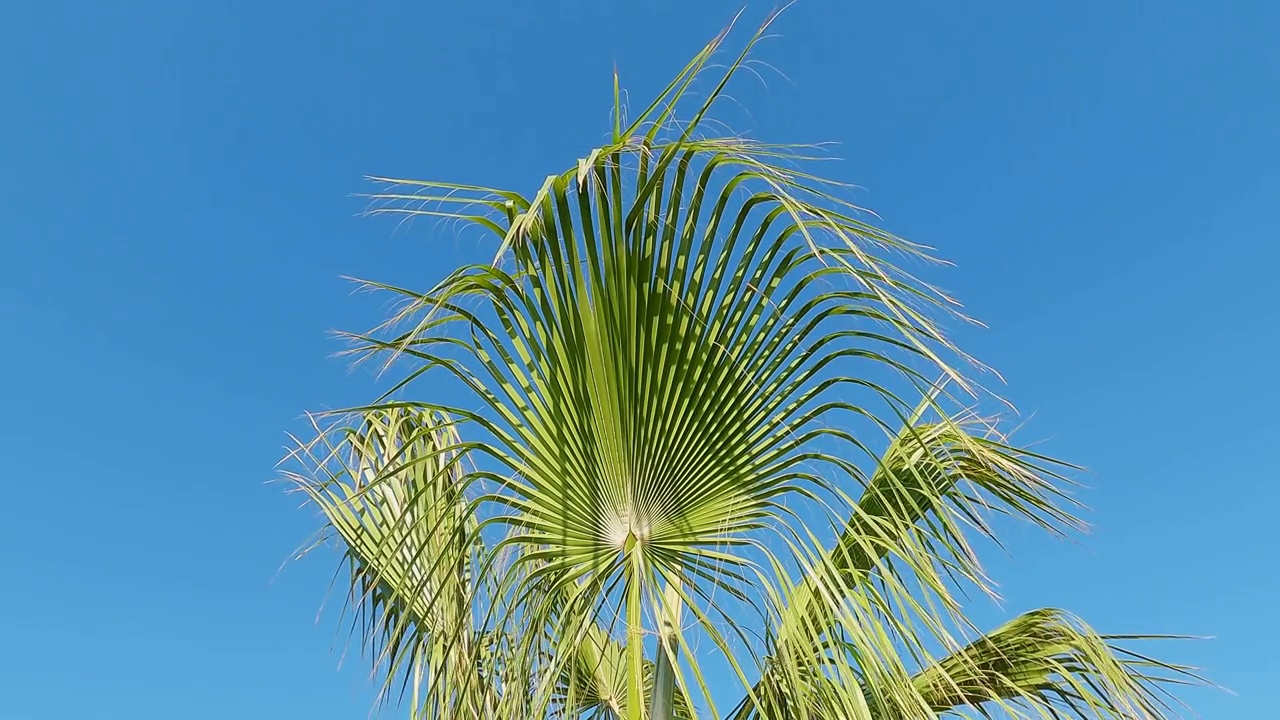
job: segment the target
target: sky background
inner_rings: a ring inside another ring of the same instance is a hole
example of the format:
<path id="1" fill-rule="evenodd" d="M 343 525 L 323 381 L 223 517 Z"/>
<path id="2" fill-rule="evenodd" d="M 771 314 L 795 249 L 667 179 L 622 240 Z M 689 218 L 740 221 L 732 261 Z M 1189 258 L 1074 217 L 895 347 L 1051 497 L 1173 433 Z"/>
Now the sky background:
<path id="1" fill-rule="evenodd" d="M 372 381 L 336 358 L 328 330 L 369 328 L 386 309 L 376 297 L 352 296 L 345 274 L 422 287 L 465 256 L 471 239 L 438 226 L 359 218 L 364 174 L 441 178 L 531 191 L 602 141 L 609 126 L 612 64 L 639 105 L 730 19 L 737 4 L 635 0 L 620 2 L 357 3 L 13 0 L 0 6 L 0 328 L 0 447 L 5 505 L 0 547 L 0 717 L 24 720 L 367 718 L 373 695 L 362 660 L 342 657 L 335 602 L 316 621 L 334 568 L 330 558 L 285 562 L 319 522 L 270 480 L 301 412 L 369 400 Z M 1193 690 L 1184 695 L 1209 719 L 1258 718 L 1273 712 L 1280 640 L 1275 530 L 1277 421 L 1277 202 L 1280 198 L 1280 5 L 1265 0 L 1228 2 L 890 3 L 804 0 L 785 13 L 757 57 L 780 71 L 737 85 L 721 119 L 763 141 L 839 141 L 830 175 L 863 187 L 856 198 L 882 215 L 887 228 L 936 248 L 959 266 L 934 276 L 990 328 L 959 330 L 959 341 L 1009 380 L 1001 392 L 1033 419 L 1020 437 L 1087 467 L 1093 533 L 1076 545 L 1017 531 L 991 566 L 1007 598 L 1003 611 L 979 610 L 989 621 L 1036 606 L 1065 606 L 1106 632 L 1181 632 L 1216 638 L 1164 648 L 1165 656 L 1197 663 L 1231 691 Z M 772 6 L 749 6 L 741 28 L 748 31 Z"/>

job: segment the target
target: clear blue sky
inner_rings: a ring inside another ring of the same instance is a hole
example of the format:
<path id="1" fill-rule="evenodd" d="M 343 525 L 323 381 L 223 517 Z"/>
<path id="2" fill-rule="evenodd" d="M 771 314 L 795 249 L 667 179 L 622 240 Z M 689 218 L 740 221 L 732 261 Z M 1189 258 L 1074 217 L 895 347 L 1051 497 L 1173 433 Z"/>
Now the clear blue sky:
<path id="1" fill-rule="evenodd" d="M 338 669 L 336 613 L 316 618 L 333 566 L 321 559 L 279 567 L 318 524 L 268 479 L 300 412 L 369 398 L 370 381 L 333 358 L 329 328 L 363 329 L 379 318 L 379 301 L 350 295 L 343 273 L 422 286 L 463 254 L 448 229 L 357 218 L 363 173 L 432 177 L 529 189 L 597 144 L 607 127 L 613 62 L 638 103 L 728 20 L 736 5 L 678 1 L 437 3 L 423 0 L 362 3 L 13 0 L 0 8 L 0 258 L 0 391 L 5 517 L 0 530 L 0 717 L 8 719 L 365 718 L 372 696 L 359 658 Z M 1010 380 L 1004 393 L 1035 418 L 1023 437 L 1047 439 L 1047 450 L 1088 466 L 1095 532 L 1078 546 L 1015 533 L 1011 558 L 994 560 L 1011 612 L 1049 604 L 1074 609 L 1104 631 L 1188 632 L 1218 639 L 1169 648 L 1172 657 L 1198 662 L 1239 696 L 1201 690 L 1187 695 L 1207 717 L 1252 719 L 1271 715 L 1280 670 L 1275 537 L 1277 418 L 1277 209 L 1280 205 L 1280 5 L 1263 0 L 934 3 L 804 0 L 785 14 L 759 56 L 788 76 L 741 84 L 723 118 L 765 141 L 840 141 L 838 177 L 867 188 L 859 197 L 899 233 L 934 246 L 960 266 L 937 277 L 991 328 L 961 332 L 961 341 Z M 748 27 L 771 7 L 748 8 Z"/>

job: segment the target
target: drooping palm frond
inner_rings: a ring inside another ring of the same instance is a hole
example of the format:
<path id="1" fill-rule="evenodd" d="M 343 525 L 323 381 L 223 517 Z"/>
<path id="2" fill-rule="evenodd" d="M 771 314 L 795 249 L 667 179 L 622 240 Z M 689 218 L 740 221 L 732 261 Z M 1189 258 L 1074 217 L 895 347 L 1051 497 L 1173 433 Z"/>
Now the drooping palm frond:
<path id="1" fill-rule="evenodd" d="M 414 705 L 424 717 L 493 716 L 504 681 L 500 656 L 510 650 L 510 642 L 485 629 L 484 594 L 474 573 L 484 548 L 466 493 L 469 479 L 463 463 L 466 447 L 448 416 L 403 405 L 358 413 L 353 424 L 328 429 L 296 451 L 310 471 L 285 473 L 315 503 L 344 548 L 351 581 L 350 607 L 361 616 L 361 629 L 389 681 L 401 676 L 417 690 L 432 689 L 428 697 L 415 697 Z M 626 692 L 625 649 L 600 625 L 589 626 L 572 651 L 558 691 L 556 716 L 575 717 L 591 710 L 619 712 Z M 672 718 L 692 718 L 692 710 L 683 691 L 672 694 Z M 654 688 L 656 664 L 645 661 L 645 688 Z"/>
<path id="2" fill-rule="evenodd" d="M 929 717 L 934 712 L 987 703 L 999 704 L 1013 717 L 1040 717 L 1045 708 L 1069 709 L 1082 718 L 1160 718 L 1167 707 L 1158 696 L 1160 684 L 1199 681 L 1184 667 L 1160 664 L 1117 647 L 1059 611 L 1032 612 L 934 664 L 923 641 L 953 642 L 952 633 L 931 623 L 944 617 L 966 622 L 951 591 L 964 585 L 988 586 L 966 535 L 972 531 L 997 541 L 983 515 L 991 511 L 1021 517 L 1055 534 L 1082 526 L 1066 493 L 1061 463 L 970 431 L 991 429 L 988 424 L 954 418 L 943 422 L 919 422 L 927 406 L 922 404 L 890 445 L 830 553 L 815 564 L 815 573 L 788 595 L 789 605 L 780 618 L 772 651 L 775 658 L 757 685 L 760 701 L 743 700 L 735 718 L 795 716 L 794 699 L 773 692 L 779 675 L 822 672 L 803 702 L 820 705 L 833 691 L 825 682 L 835 666 L 858 677 L 873 717 Z M 903 659 L 929 665 L 911 681 L 920 694 L 914 698 L 882 694 L 867 678 L 875 673 L 874 658 L 851 656 L 842 645 L 848 623 L 857 621 L 832 598 L 902 617 L 917 615 L 925 624 L 893 640 Z M 946 613 L 920 607 L 931 595 L 946 607 Z M 1146 673 L 1152 666 L 1170 671 L 1163 676 Z"/>
<path id="3" fill-rule="evenodd" d="M 354 601 L 388 682 L 404 681 L 418 717 L 625 718 L 720 717 L 713 688 L 737 681 L 746 693 L 735 717 L 913 720 L 938 714 L 942 683 L 967 702 L 987 657 L 956 640 L 969 627 L 954 589 L 987 584 L 965 534 L 973 529 L 994 539 L 984 513 L 1005 511 L 1057 532 L 1077 526 L 1056 464 L 942 412 L 934 377 L 965 393 L 973 389 L 951 364 L 968 359 L 944 337 L 937 318 L 955 310 L 950 299 L 901 268 L 927 251 L 876 227 L 831 184 L 800 169 L 808 149 L 705 134 L 705 118 L 747 55 L 738 56 L 688 117 L 675 115 L 723 39 L 716 38 L 626 127 L 615 79 L 615 124 L 610 142 L 545 181 L 534 195 L 453 183 L 380 179 L 391 187 L 373 196 L 376 212 L 455 219 L 492 234 L 495 259 L 459 267 L 426 292 L 368 283 L 403 300 L 390 322 L 353 340 L 353 354 L 406 364 L 409 372 L 383 399 L 359 411 L 357 425 L 305 446 L 312 470 L 295 476 L 347 547 Z M 887 451 L 853 428 L 860 423 L 892 433 Z M 938 644 L 958 658 L 914 674 Z M 1130 702 L 1131 687 L 1118 684 L 1106 702 Z M 714 676 L 702 659 L 709 647 L 724 664 Z M 913 415 L 899 393 L 927 396 Z M 835 528 L 835 547 L 823 548 L 822 527 Z M 743 624 L 744 613 L 762 621 L 756 637 Z M 1049 648 L 1027 629 L 1029 645 Z"/>
<path id="4" fill-rule="evenodd" d="M 297 453 L 310 473 L 289 472 L 289 478 L 317 505 L 344 548 L 351 583 L 349 603 L 363 625 L 360 629 L 388 679 L 401 677 L 414 683 L 415 693 L 429 687 L 428 696 L 413 699 L 434 718 L 453 707 L 490 707 L 496 695 L 491 670 L 481 664 L 485 640 L 473 623 L 473 607 L 478 599 L 476 521 L 466 495 L 465 448 L 455 426 L 446 416 L 405 407 L 391 407 L 359 415 L 355 424 L 319 433 L 316 441 L 300 445 Z"/>
<path id="5" fill-rule="evenodd" d="M 999 706 L 1016 717 L 1144 720 L 1166 717 L 1171 699 L 1165 686 L 1203 683 L 1189 667 L 1160 662 L 1114 644 L 1119 641 L 1156 639 L 1160 636 L 1099 636 L 1080 621 L 1059 610 L 1044 609 L 1028 612 L 916 674 L 915 683 L 932 708 L 940 712 L 966 707 Z"/>

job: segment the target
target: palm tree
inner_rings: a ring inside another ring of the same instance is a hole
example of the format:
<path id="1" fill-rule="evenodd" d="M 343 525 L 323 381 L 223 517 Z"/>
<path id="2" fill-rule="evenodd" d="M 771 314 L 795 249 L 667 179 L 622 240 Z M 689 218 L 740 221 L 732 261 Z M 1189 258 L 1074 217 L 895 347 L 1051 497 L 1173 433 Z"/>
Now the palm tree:
<path id="1" fill-rule="evenodd" d="M 635 120 L 625 124 L 617 83 L 611 140 L 564 172 L 549 176 L 535 195 L 451 183 L 388 180 L 374 211 L 449 218 L 492 232 L 499 244 L 494 261 L 460 267 L 427 292 L 367 283 L 404 301 L 386 325 L 351 337 L 354 353 L 409 367 L 403 379 L 374 404 L 347 412 L 298 447 L 290 477 L 318 506 L 345 552 L 351 615 L 389 692 L 408 699 L 413 718 L 843 718 L 909 720 L 975 712 L 986 717 L 1163 719 L 1173 712 L 1166 684 L 1197 681 L 1188 668 L 1154 660 L 1116 644 L 1145 637 L 1100 635 L 1063 610 L 1036 610 L 985 633 L 968 621 L 961 601 L 970 590 L 992 591 L 975 557 L 973 539 L 996 540 L 992 516 L 1013 516 L 1057 534 L 1080 529 L 1064 464 L 1017 446 L 965 405 L 982 392 L 951 366 L 971 364 L 939 330 L 955 303 L 899 267 L 927 251 L 877 228 L 831 184 L 801 169 L 814 149 L 705 134 L 708 113 L 763 32 L 762 27 L 682 123 L 674 115 L 725 37 L 707 45 Z"/>

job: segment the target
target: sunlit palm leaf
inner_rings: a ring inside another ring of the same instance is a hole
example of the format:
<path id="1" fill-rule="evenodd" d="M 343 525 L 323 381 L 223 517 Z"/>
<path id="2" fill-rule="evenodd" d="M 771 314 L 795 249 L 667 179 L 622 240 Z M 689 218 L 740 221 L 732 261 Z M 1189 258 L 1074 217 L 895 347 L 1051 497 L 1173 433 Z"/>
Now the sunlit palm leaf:
<path id="1" fill-rule="evenodd" d="M 1052 530 L 1078 523 L 1059 506 L 1065 496 L 1056 484 L 1055 463 L 970 432 L 969 426 L 986 426 L 960 417 L 921 423 L 930 401 L 921 404 L 885 450 L 831 550 L 811 562 L 807 579 L 785 595 L 767 672 L 757 685 L 765 696 L 757 706 L 748 700 L 739 710 L 739 715 L 765 714 L 768 708 L 791 707 L 798 699 L 778 695 L 777 685 L 813 684 L 807 703 L 818 702 L 831 687 L 807 678 L 817 671 L 843 673 L 842 689 L 861 686 L 869 689 L 864 700 L 871 715 L 893 714 L 913 717 L 924 711 L 924 699 L 902 691 L 883 693 L 907 675 L 905 660 L 924 657 L 927 641 L 954 644 L 950 627 L 964 618 L 951 590 L 962 582 L 982 586 L 985 581 L 965 535 L 965 526 L 985 529 L 981 511 L 986 508 L 1023 515 Z M 882 618 L 885 635 L 850 646 L 849 639 L 869 627 L 868 618 Z M 865 645 L 875 644 L 884 652 L 868 656 Z"/>
<path id="2" fill-rule="evenodd" d="M 717 717 L 711 686 L 731 679 L 706 674 L 691 639 L 718 651 L 747 693 L 736 716 L 905 720 L 935 716 L 944 679 L 963 701 L 985 658 L 954 639 L 970 629 L 953 591 L 987 584 L 965 535 L 969 527 L 994 539 L 984 517 L 990 510 L 1022 516 L 1053 532 L 1077 527 L 1055 462 L 1012 446 L 972 419 L 942 414 L 934 377 L 963 392 L 972 390 L 948 359 L 965 359 L 934 324 L 952 301 L 898 267 L 905 259 L 928 260 L 922 249 L 873 226 L 828 183 L 798 169 L 808 150 L 704 134 L 704 118 L 744 60 L 744 50 L 687 118 L 674 114 L 720 44 L 719 37 L 694 59 L 655 102 L 624 128 L 619 102 L 611 141 L 542 183 L 534 196 L 461 184 L 383 179 L 388 191 L 374 195 L 376 212 L 457 219 L 491 234 L 495 261 L 461 267 L 425 293 L 368 282 L 402 299 L 402 310 L 375 332 L 352 336 L 355 355 L 403 362 L 409 372 L 343 441 L 352 460 L 322 481 L 301 481 L 349 548 L 355 590 L 365 598 L 388 676 L 404 678 L 426 717 L 686 717 L 698 706 Z M 912 676 L 939 643 L 960 659 Z M 888 450 L 878 455 L 857 424 L 892 433 Z M 746 612 L 766 623 L 764 639 L 751 637 L 739 621 Z M 915 414 L 890 388 L 927 395 Z M 426 387 L 428 399 L 409 404 L 393 398 Z M 823 527 L 832 528 L 836 547 L 823 550 Z M 1130 702 L 1126 685 L 1102 698 Z"/>
<path id="3" fill-rule="evenodd" d="M 923 405 L 889 447 L 830 554 L 819 566 L 824 571 L 797 589 L 778 629 L 777 657 L 800 658 L 792 669 L 775 661 L 758 685 L 772 715 L 746 702 L 738 716 L 780 716 L 776 709 L 792 702 L 769 693 L 776 676 L 808 667 L 848 663 L 848 654 L 830 654 L 846 630 L 840 610 L 823 597 L 870 593 L 874 599 L 899 599 L 898 615 L 920 614 L 925 622 L 919 633 L 894 639 L 904 656 L 920 660 L 928 655 L 921 641 L 931 638 L 951 642 L 951 634 L 928 621 L 950 617 L 963 621 L 950 590 L 965 583 L 986 588 L 986 581 L 965 535 L 966 527 L 995 540 L 982 516 L 984 510 L 1020 516 L 1056 533 L 1080 525 L 1064 492 L 1059 463 L 993 439 L 971 434 L 966 426 L 990 430 L 988 425 L 973 421 L 919 422 Z M 1184 668 L 1163 665 L 1118 649 L 1059 612 L 1043 611 L 1028 614 L 915 676 L 913 683 L 932 712 L 993 701 L 1019 717 L 1041 717 L 1035 712 L 1046 708 L 1067 709 L 1082 718 L 1158 718 L 1167 708 L 1157 697 L 1159 683 L 1196 681 Z M 899 707 L 902 697 L 886 696 L 866 681 L 866 658 L 861 658 L 860 682 L 875 717 L 927 717 L 915 703 Z M 921 594 L 936 596 L 951 612 L 935 614 L 920 606 Z M 1146 673 L 1151 666 L 1171 671 L 1163 676 Z M 824 695 L 820 686 L 806 701 L 817 702 Z"/>
<path id="4" fill-rule="evenodd" d="M 470 198 L 482 214 L 455 213 L 501 235 L 500 264 L 463 267 L 430 293 L 400 292 L 411 302 L 396 324 L 412 323 L 400 336 L 359 338 L 365 351 L 390 351 L 450 373 L 481 401 L 480 409 L 446 408 L 491 434 L 488 451 L 509 473 L 491 499 L 504 507 L 516 563 L 534 564 L 511 602 L 528 613 L 538 579 L 599 589 L 622 614 L 631 654 L 627 707 L 633 718 L 645 693 L 639 682 L 645 609 L 661 587 L 674 582 L 693 622 L 725 651 L 729 641 L 717 627 L 718 606 L 706 600 L 717 590 L 737 594 L 744 578 L 767 582 L 777 567 L 757 567 L 734 547 L 761 547 L 761 533 L 790 514 L 782 500 L 795 493 L 825 493 L 830 482 L 811 468 L 824 463 L 856 487 L 850 464 L 815 448 L 820 440 L 861 447 L 849 433 L 831 430 L 823 419 L 841 413 L 870 416 L 869 406 L 847 401 L 841 388 L 866 390 L 869 404 L 897 401 L 856 369 L 859 363 L 886 368 L 923 384 L 923 376 L 897 356 L 935 363 L 947 343 L 920 307 L 947 301 L 897 270 L 882 254 L 919 254 L 919 249 L 857 219 L 858 209 L 827 193 L 818 181 L 783 165 L 795 152 L 738 139 L 696 139 L 697 122 L 724 86 L 673 136 L 661 121 L 678 96 L 656 106 L 644 135 L 625 134 L 561 175 L 550 177 L 532 199 L 497 191 Z M 471 188 L 435 183 L 411 183 L 440 201 L 461 202 Z M 677 96 L 704 66 L 712 45 L 673 86 Z M 601 606 L 583 608 L 575 621 L 582 629 L 597 621 Z M 404 200 L 407 196 L 389 192 L 379 200 Z"/>
<path id="5" fill-rule="evenodd" d="M 464 494 L 466 480 L 461 441 L 452 422 L 437 414 L 398 407 L 358 416 L 358 424 L 321 433 L 317 441 L 302 446 L 299 451 L 313 471 L 291 477 L 319 508 L 344 546 L 351 577 L 351 607 L 363 617 L 363 630 L 388 678 L 416 679 L 415 691 L 430 686 L 434 692 L 414 702 L 439 714 L 452 707 L 483 707 L 493 689 L 480 660 L 482 637 L 475 632 L 471 615 L 477 596 L 475 571 L 478 558 L 476 523 Z"/>
<path id="6" fill-rule="evenodd" d="M 578 645 L 573 678 L 567 678 L 561 692 L 566 699 L 564 717 L 577 717 L 581 714 L 591 712 L 610 713 L 618 717 L 624 716 L 628 679 L 626 649 L 612 638 L 599 626 L 588 631 L 586 640 Z M 673 698 L 674 709 L 668 714 L 660 716 L 684 720 L 695 717 L 684 693 L 677 691 Z M 653 692 L 655 664 L 647 659 L 644 668 L 644 681 L 647 695 Z"/>
<path id="7" fill-rule="evenodd" d="M 1028 612 L 917 674 L 914 682 L 936 711 L 985 705 L 998 706 L 1016 717 L 1091 718 L 1126 720 L 1161 718 L 1169 711 L 1169 697 L 1162 685 L 1200 683 L 1190 668 L 1162 663 L 1116 646 L 1115 641 L 1146 637 L 1101 637 L 1080 622 L 1059 610 L 1044 609 Z"/>

